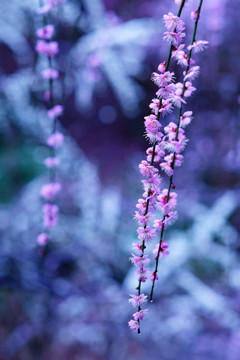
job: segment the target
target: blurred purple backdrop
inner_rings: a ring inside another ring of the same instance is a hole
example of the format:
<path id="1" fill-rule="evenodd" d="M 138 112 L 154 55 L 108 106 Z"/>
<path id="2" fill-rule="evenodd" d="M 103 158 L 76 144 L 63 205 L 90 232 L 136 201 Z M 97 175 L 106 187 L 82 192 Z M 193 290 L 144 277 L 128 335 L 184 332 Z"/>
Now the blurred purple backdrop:
<path id="1" fill-rule="evenodd" d="M 156 295 L 140 336 L 131 333 L 127 325 L 132 310 L 127 301 L 136 284 L 134 272 L 128 260 L 135 237 L 136 225 L 133 220 L 136 200 L 142 195 L 137 163 L 144 159 L 147 144 L 144 138 L 143 117 L 149 114 L 148 105 L 156 90 L 150 79 L 151 74 L 165 58 L 168 46 L 162 41 L 163 28 L 162 15 L 170 11 L 178 12 L 173 0 L 69 0 L 55 13 L 53 21 L 58 24 L 60 51 L 56 64 L 61 73 L 61 83 L 56 88 L 59 99 L 64 99 L 65 112 L 60 125 L 68 138 L 61 154 L 62 163 L 59 176 L 63 181 L 64 191 L 60 199 L 61 217 L 46 255 L 42 256 L 36 247 L 36 238 L 41 228 L 41 200 L 38 192 L 48 175 L 42 163 L 47 153 L 45 142 L 49 127 L 42 95 L 46 84 L 38 77 L 45 61 L 34 54 L 35 31 L 42 21 L 36 13 L 38 1 L 1 0 L 0 9 L 0 172 L 0 360 L 67 360 L 174 360 L 238 360 L 240 351 L 240 245 L 239 241 L 240 221 L 239 193 L 240 167 L 239 111 L 240 97 L 240 13 L 238 0 L 205 0 L 197 38 L 210 41 L 209 49 L 197 56 L 202 71 L 197 82 L 198 92 L 191 98 L 190 108 L 194 110 L 195 118 L 188 131 L 190 141 L 185 152 L 185 162 L 177 172 L 175 183 L 179 194 L 179 219 L 166 235 L 170 245 L 170 255 L 161 261 Z M 197 7 L 198 1 L 191 0 L 183 16 L 191 32 L 190 12 Z"/>

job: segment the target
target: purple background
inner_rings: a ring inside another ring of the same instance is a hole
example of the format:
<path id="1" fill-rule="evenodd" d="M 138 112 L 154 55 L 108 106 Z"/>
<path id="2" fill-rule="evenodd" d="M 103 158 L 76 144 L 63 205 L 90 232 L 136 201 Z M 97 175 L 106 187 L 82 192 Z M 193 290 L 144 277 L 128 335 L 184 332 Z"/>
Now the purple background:
<path id="1" fill-rule="evenodd" d="M 144 138 L 143 117 L 149 114 L 149 104 L 156 89 L 150 78 L 151 74 L 166 57 L 168 46 L 162 39 L 163 30 L 162 15 L 171 11 L 178 12 L 174 1 L 120 0 L 69 0 L 51 16 L 57 27 L 57 39 L 60 43 L 60 53 L 55 63 L 61 74 L 61 81 L 55 87 L 57 98 L 66 106 L 60 125 L 67 138 L 60 155 L 62 162 L 59 173 L 64 190 L 58 202 L 61 210 L 59 225 L 53 232 L 53 239 L 44 255 L 36 247 L 36 238 L 41 229 L 41 200 L 38 192 L 47 179 L 47 173 L 42 163 L 47 154 L 45 140 L 51 129 L 42 95 L 47 86 L 38 74 L 46 64 L 34 51 L 36 30 L 41 24 L 41 17 L 36 14 L 38 1 L 1 0 L 0 9 L 0 217 L 0 360 L 65 359 L 98 360 L 187 360 L 238 360 L 240 351 L 240 287 L 239 236 L 240 224 L 239 192 L 240 164 L 239 115 L 240 10 L 238 0 L 218 0 L 204 1 L 197 39 L 208 40 L 210 44 L 206 51 L 195 56 L 202 72 L 194 84 L 199 89 L 189 101 L 188 108 L 194 111 L 195 117 L 187 132 L 189 139 L 183 166 L 176 170 L 175 184 L 179 195 L 178 220 L 165 236 L 170 245 L 170 255 L 161 261 L 154 304 L 149 304 L 149 315 L 144 322 L 141 336 L 130 332 L 127 325 L 133 311 L 127 299 L 136 286 L 135 274 L 128 259 L 137 226 L 133 219 L 137 199 L 142 196 L 138 164 L 145 156 L 147 144 Z M 193 27 L 189 15 L 199 2 L 192 0 L 183 13 L 189 35 Z M 179 68 L 170 67 L 179 74 Z"/>

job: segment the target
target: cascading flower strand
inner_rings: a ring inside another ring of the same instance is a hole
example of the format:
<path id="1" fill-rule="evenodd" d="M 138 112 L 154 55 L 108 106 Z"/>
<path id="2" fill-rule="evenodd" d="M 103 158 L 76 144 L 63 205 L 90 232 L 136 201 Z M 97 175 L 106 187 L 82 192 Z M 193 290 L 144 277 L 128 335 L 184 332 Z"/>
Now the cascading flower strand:
<path id="1" fill-rule="evenodd" d="M 196 53 L 205 49 L 208 43 L 207 41 L 202 40 L 196 41 L 196 36 L 203 0 L 200 0 L 198 9 L 191 14 L 191 17 L 194 21 L 194 29 L 191 44 L 187 47 L 188 51 L 188 54 L 183 50 L 184 46 L 175 50 L 172 56 L 176 58 L 179 64 L 187 67 L 183 73 L 183 83 L 177 83 L 175 92 L 180 95 L 182 100 L 179 108 L 177 124 L 171 122 L 168 126 L 165 127 L 164 147 L 170 151 L 170 154 L 164 157 L 164 162 L 160 163 L 160 167 L 165 170 L 170 177 L 169 180 L 168 188 L 163 190 L 159 196 L 157 206 L 163 211 L 163 218 L 155 221 L 162 224 L 159 228 L 160 234 L 160 239 L 154 251 L 156 255 L 155 260 L 155 268 L 153 275 L 152 285 L 150 295 L 150 300 L 152 300 L 158 271 L 159 259 L 164 252 L 164 247 L 169 246 L 163 241 L 164 232 L 166 228 L 165 221 L 169 217 L 170 213 L 169 211 L 175 209 L 177 202 L 176 200 L 177 196 L 176 192 L 171 191 L 176 188 L 173 183 L 174 169 L 182 164 L 183 156 L 181 153 L 183 151 L 188 140 L 186 137 L 184 128 L 189 125 L 193 118 L 192 116 L 193 112 L 191 110 L 183 113 L 183 104 L 186 104 L 186 99 L 197 89 L 192 85 L 192 81 L 198 76 L 200 67 L 195 65 L 191 67 L 191 64 L 195 64 L 195 61 L 192 61 L 192 52 Z"/>
<path id="2" fill-rule="evenodd" d="M 52 123 L 51 127 L 52 129 L 46 142 L 49 150 L 49 156 L 44 160 L 45 165 L 49 171 L 49 182 L 43 185 L 40 191 L 40 194 L 44 200 L 44 204 L 42 208 L 43 216 L 43 223 L 44 231 L 38 235 L 37 240 L 38 245 L 45 246 L 48 242 L 50 238 L 50 229 L 54 228 L 57 224 L 59 208 L 56 203 L 56 198 L 61 189 L 61 184 L 56 179 L 56 169 L 60 162 L 60 160 L 57 156 L 57 149 L 61 147 L 64 141 L 64 135 L 57 130 L 57 120 L 62 114 L 64 110 L 63 106 L 55 102 L 54 87 L 54 82 L 59 78 L 59 74 L 58 70 L 54 68 L 54 58 L 59 52 L 59 43 L 53 39 L 55 32 L 55 26 L 47 21 L 52 10 L 64 2 L 66 0 L 45 0 L 44 4 L 40 3 L 40 6 L 37 11 L 43 18 L 43 26 L 36 31 L 36 35 L 38 38 L 35 48 L 36 52 L 47 58 L 47 67 L 41 73 L 42 78 L 48 82 L 48 91 L 43 95 L 48 102 L 48 107 L 47 116 Z"/>
<path id="3" fill-rule="evenodd" d="M 153 113 L 145 117 L 146 135 L 152 145 L 147 151 L 147 159 L 139 164 L 140 173 L 148 179 L 142 181 L 144 188 L 143 199 L 139 199 L 135 216 L 140 225 L 137 231 L 140 242 L 133 245 L 135 251 L 138 255 L 133 254 L 131 260 L 134 265 L 138 267 L 138 295 L 131 295 L 130 303 L 138 307 L 138 312 L 133 315 L 133 320 L 129 320 L 129 325 L 132 330 L 137 330 L 140 334 L 140 323 L 148 309 L 141 310 L 141 305 L 147 301 L 147 295 L 141 293 L 141 283 L 146 282 L 148 275 L 152 283 L 150 299 L 152 301 L 155 282 L 158 278 L 158 270 L 159 258 L 169 254 L 168 243 L 163 240 L 163 233 L 169 225 L 174 222 L 177 216 L 176 206 L 177 202 L 177 194 L 174 190 L 173 177 L 175 167 L 181 166 L 183 159 L 182 153 L 188 141 L 184 129 L 192 121 L 192 111 L 183 112 L 183 105 L 196 89 L 191 82 L 199 75 L 199 66 L 195 66 L 191 53 L 203 50 L 209 42 L 201 40 L 196 42 L 196 33 L 203 0 L 201 0 L 197 10 L 191 13 L 191 17 L 194 22 L 194 27 L 191 45 L 185 51 L 185 44 L 181 43 L 185 35 L 185 23 L 179 18 L 185 2 L 181 2 L 180 8 L 177 17 L 171 13 L 164 15 L 163 19 L 167 30 L 164 34 L 164 39 L 170 43 L 170 49 L 167 62 L 161 63 L 158 67 L 159 73 L 152 73 L 152 79 L 159 88 L 156 93 L 157 97 L 153 99 L 149 107 Z M 153 251 L 155 258 L 155 270 L 151 273 L 146 267 L 150 261 L 149 256 L 145 254 L 146 245 L 158 231 L 160 235 L 160 239 Z M 183 83 L 175 81 L 177 76 L 168 69 L 172 57 L 178 64 L 185 67 Z M 177 124 L 171 122 L 162 129 L 159 119 L 173 110 L 174 106 L 179 108 Z M 169 176 L 169 184 L 167 188 L 160 190 L 161 178 L 157 166 Z M 149 222 L 154 218 L 153 213 L 154 209 L 162 211 L 162 218 L 153 220 L 153 227 L 149 226 Z"/>
<path id="4" fill-rule="evenodd" d="M 147 161 L 143 160 L 139 166 L 141 174 L 148 179 L 142 181 L 144 188 L 143 198 L 138 200 L 137 209 L 135 217 L 140 226 L 137 231 L 139 242 L 133 244 L 133 249 L 137 255 L 132 254 L 131 261 L 137 268 L 138 285 L 136 289 L 139 295 L 130 294 L 129 302 L 135 307 L 137 307 L 137 312 L 133 314 L 133 319 L 128 322 L 131 329 L 140 333 L 140 322 L 144 317 L 148 309 L 142 309 L 141 305 L 147 301 L 147 296 L 141 293 L 141 284 L 147 280 L 150 271 L 146 266 L 150 261 L 148 255 L 145 255 L 146 244 L 155 236 L 156 229 L 151 228 L 148 224 L 153 217 L 154 204 L 159 193 L 159 187 L 161 180 L 159 175 L 159 171 L 153 164 L 161 160 L 165 152 L 158 144 L 162 139 L 163 135 L 160 130 L 162 126 L 159 121 L 160 117 L 165 115 L 171 111 L 173 104 L 168 98 L 167 94 L 174 94 L 173 73 L 168 72 L 174 46 L 171 41 L 167 60 L 159 65 L 158 69 L 160 74 L 153 73 L 153 79 L 159 87 L 157 94 L 157 98 L 153 99 L 149 107 L 151 108 L 153 113 L 145 118 L 145 122 L 146 136 L 152 145 L 147 150 Z M 186 0 L 182 0 L 179 9 L 177 16 L 169 13 L 165 19 L 169 33 L 164 35 L 170 37 L 170 31 L 174 37 L 177 33 L 179 41 L 184 37 L 184 24 L 180 17 Z M 154 274 L 150 274 L 151 280 Z"/>

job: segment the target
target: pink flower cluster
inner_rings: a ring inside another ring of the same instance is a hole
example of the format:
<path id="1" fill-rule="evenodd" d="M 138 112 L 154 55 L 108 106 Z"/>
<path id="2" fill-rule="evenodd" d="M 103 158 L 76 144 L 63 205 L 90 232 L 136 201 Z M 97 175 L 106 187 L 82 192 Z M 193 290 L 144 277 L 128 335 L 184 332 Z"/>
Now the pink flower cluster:
<path id="1" fill-rule="evenodd" d="M 57 41 L 53 41 L 52 39 L 55 33 L 55 26 L 52 24 L 48 24 L 36 30 L 36 35 L 38 38 L 35 48 L 36 52 L 46 57 L 49 66 L 41 72 L 41 75 L 44 80 L 48 81 L 49 87 L 49 91 L 45 93 L 45 97 L 49 102 L 49 110 L 47 111 L 47 115 L 52 124 L 52 131 L 47 140 L 47 145 L 49 148 L 50 156 L 45 159 L 44 164 L 49 170 L 51 179 L 55 179 L 56 175 L 56 168 L 59 164 L 60 160 L 56 155 L 56 149 L 60 148 L 64 141 L 64 135 L 56 130 L 56 125 L 57 118 L 63 114 L 64 108 L 62 105 L 54 104 L 53 87 L 52 85 L 54 80 L 58 79 L 60 73 L 52 67 L 53 61 L 53 57 L 59 53 L 59 45 Z M 55 203 L 58 194 L 61 190 L 62 187 L 60 183 L 52 180 L 51 182 L 43 185 L 41 189 L 40 193 L 44 201 L 46 201 L 42 208 L 43 216 L 43 223 L 44 231 L 37 238 L 38 245 L 43 246 L 47 245 L 50 238 L 49 230 L 57 225 L 59 208 Z M 36 11 L 40 14 L 45 14 L 50 12 L 54 8 L 64 2 L 66 0 L 45 0 L 45 4 Z"/>
<path id="2" fill-rule="evenodd" d="M 138 315 L 134 314 L 133 319 L 129 321 L 129 327 L 133 330 L 140 332 L 140 320 L 142 320 L 147 309 L 142 310 L 141 305 L 147 300 L 147 296 L 141 292 L 141 284 L 150 279 L 152 290 L 150 296 L 151 301 L 155 282 L 158 278 L 158 259 L 169 254 L 169 244 L 163 240 L 163 235 L 168 226 L 176 220 L 177 216 L 176 206 L 177 202 L 177 194 L 174 190 L 173 177 L 175 168 L 181 166 L 184 158 L 183 152 L 188 141 L 185 132 L 185 127 L 190 124 L 193 118 L 192 111 L 183 111 L 183 106 L 187 104 L 187 100 L 196 90 L 192 83 L 199 73 L 199 67 L 192 58 L 192 53 L 205 49 L 208 42 L 193 40 L 192 44 L 185 48 L 185 44 L 181 43 L 184 37 L 185 23 L 177 16 L 170 13 L 163 16 L 163 20 L 167 30 L 164 34 L 164 39 L 170 42 L 169 60 L 161 63 L 158 67 L 158 72 L 152 73 L 152 80 L 158 87 L 155 98 L 153 98 L 149 106 L 152 113 L 145 117 L 146 138 L 150 141 L 150 147 L 146 150 L 147 156 L 139 165 L 140 172 L 143 177 L 143 197 L 137 201 L 135 217 L 139 225 L 137 232 L 139 241 L 133 244 L 134 253 L 130 259 L 133 265 L 137 268 L 136 272 L 138 282 L 137 295 L 131 295 L 129 302 L 138 307 Z M 155 265 L 154 271 L 149 270 L 150 257 L 145 253 L 147 245 L 158 235 L 159 242 L 153 250 Z M 169 71 L 170 58 L 175 60 L 179 65 L 184 67 L 182 82 L 176 82 L 176 76 L 174 72 Z M 178 108 L 179 115 L 176 123 L 172 121 L 165 125 L 160 122 L 160 118 L 165 116 L 172 111 L 174 107 Z M 159 171 L 166 172 L 168 187 L 161 189 L 162 178 Z M 191 15 L 196 30 L 199 17 L 199 8 L 195 16 Z"/>

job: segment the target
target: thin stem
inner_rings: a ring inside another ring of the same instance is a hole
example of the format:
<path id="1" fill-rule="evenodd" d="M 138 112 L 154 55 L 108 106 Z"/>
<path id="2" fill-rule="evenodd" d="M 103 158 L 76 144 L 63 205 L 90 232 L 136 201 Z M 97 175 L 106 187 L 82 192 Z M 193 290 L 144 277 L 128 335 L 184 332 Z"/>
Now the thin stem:
<path id="1" fill-rule="evenodd" d="M 152 285 L 150 295 L 150 300 L 152 301 L 153 300 L 153 296 L 156 278 L 158 270 L 159 258 L 160 255 L 164 232 L 165 229 L 164 222 L 166 215 L 163 215 L 162 221 L 163 223 L 160 234 L 159 246 L 156 258 L 155 269 L 153 273 L 154 274 L 154 278 L 152 282 Z M 198 24 L 201 10 L 202 6 L 203 0 L 200 0 L 197 12 L 197 16 L 195 21 L 191 45 L 195 42 Z M 178 117 L 176 133 L 175 141 L 178 141 L 178 137 L 180 125 L 180 122 L 182 114 L 183 109 L 183 105 L 181 104 L 178 115 Z M 170 198 L 170 194 L 173 183 L 173 175 L 171 175 L 169 181 L 166 204 L 168 202 Z M 186 69 L 186 75 L 190 67 L 190 63 L 192 54 L 192 48 L 189 52 L 188 57 L 188 61 Z M 176 151 L 175 153 L 174 151 L 173 158 L 171 165 L 171 167 L 174 171 L 175 165 Z M 183 83 L 183 89 L 181 98 L 182 97 L 183 98 L 185 91 L 185 89 L 186 79 Z"/>
<path id="2" fill-rule="evenodd" d="M 172 44 L 171 43 L 169 50 L 165 71 L 168 71 L 170 64 L 173 48 Z M 146 205 L 146 209 L 144 215 L 144 216 L 148 214 L 150 200 L 149 198 L 151 194 L 151 190 L 149 190 L 148 193 Z M 154 156 L 157 143 L 157 141 L 155 141 L 153 145 L 153 149 L 152 154 L 150 165 L 152 166 L 154 162 Z M 180 17 L 186 0 L 182 0 L 177 16 Z M 140 296 L 141 292 L 141 288 L 142 280 L 140 279 L 138 283 L 138 285 L 136 289 L 138 290 L 138 296 Z M 144 255 L 145 247 L 145 240 L 143 240 L 142 243 L 141 247 L 142 253 L 140 256 L 142 257 Z M 162 104 L 162 100 L 161 98 L 158 106 L 158 110 L 160 110 Z M 155 119 L 159 120 L 160 118 L 160 111 L 158 111 L 157 118 Z M 138 311 L 140 311 L 141 310 L 141 306 L 138 306 Z M 139 326 L 138 333 L 139 334 L 141 333 L 140 328 Z M 144 225 L 144 227 L 145 229 L 147 225 Z M 138 319 L 138 323 L 140 324 L 140 322 Z"/>

